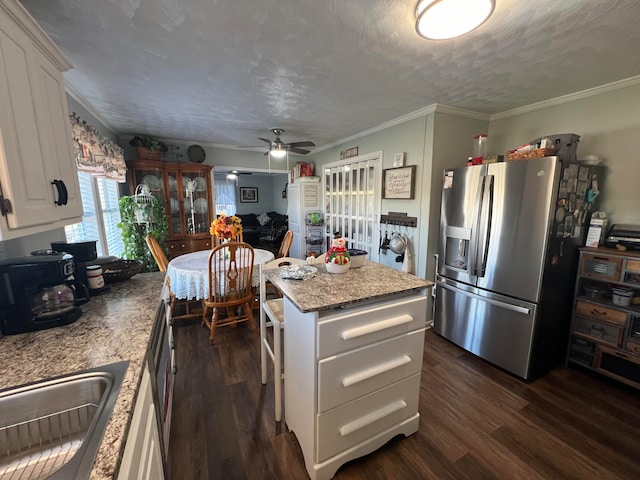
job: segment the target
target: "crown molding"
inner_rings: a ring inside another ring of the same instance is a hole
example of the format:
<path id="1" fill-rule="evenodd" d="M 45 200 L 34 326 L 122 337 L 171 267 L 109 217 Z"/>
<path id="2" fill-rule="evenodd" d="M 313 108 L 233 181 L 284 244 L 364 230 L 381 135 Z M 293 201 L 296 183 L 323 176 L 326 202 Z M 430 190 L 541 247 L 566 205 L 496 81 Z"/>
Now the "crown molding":
<path id="1" fill-rule="evenodd" d="M 432 104 L 430 105 L 388 121 L 361 132 L 320 147 L 316 147 L 312 152 L 315 153 L 335 147 L 381 131 L 397 125 L 399 125 L 411 120 L 435 113 L 442 113 L 481 120 L 489 121 L 489 115 L 439 104 Z"/>
<path id="2" fill-rule="evenodd" d="M 458 108 L 440 104 L 436 104 L 436 113 L 443 113 L 461 117 L 479 120 L 484 121 L 490 121 L 490 115 L 482 113 Z"/>
<path id="3" fill-rule="evenodd" d="M 84 98 L 65 80 L 65 92 L 77 102 L 95 118 L 96 118 L 109 133 L 119 140 L 120 134 L 115 131 L 101 116 L 100 114 L 96 112 Z"/>
<path id="4" fill-rule="evenodd" d="M 528 105 L 492 115 L 490 117 L 490 121 L 502 119 L 531 112 L 534 111 L 594 96 L 619 89 L 629 87 L 635 85 L 640 84 L 640 76 L 630 77 L 630 78 L 595 87 L 581 91 L 550 99 Z"/>
<path id="5" fill-rule="evenodd" d="M 386 129 L 406 122 L 435 112 L 436 110 L 437 104 L 433 104 L 401 116 L 373 127 L 337 141 L 315 148 L 313 153 L 315 153 L 335 147 L 378 132 Z"/>

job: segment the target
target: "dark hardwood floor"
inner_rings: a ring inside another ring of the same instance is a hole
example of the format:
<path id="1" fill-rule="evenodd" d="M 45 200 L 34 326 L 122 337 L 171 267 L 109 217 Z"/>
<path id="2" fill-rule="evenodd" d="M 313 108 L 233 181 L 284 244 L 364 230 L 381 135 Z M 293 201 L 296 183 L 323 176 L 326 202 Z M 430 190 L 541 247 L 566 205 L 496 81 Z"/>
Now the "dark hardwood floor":
<path id="1" fill-rule="evenodd" d="M 409 438 L 397 437 L 376 452 L 347 464 L 338 470 L 335 480 L 492 479 L 640 479 L 640 392 L 596 374 L 576 367 L 558 368 L 534 382 L 525 383 L 477 358 L 429 331 L 426 335 L 420 401 L 420 430 Z M 250 332 L 245 325 L 219 330 L 214 347 L 209 346 L 207 331 L 198 324 L 183 324 L 176 329 L 178 372 L 176 381 L 170 449 L 171 478 L 175 480 L 308 479 L 302 455 L 294 434 L 274 421 L 273 378 L 263 387 L 260 380 L 259 334 Z"/>

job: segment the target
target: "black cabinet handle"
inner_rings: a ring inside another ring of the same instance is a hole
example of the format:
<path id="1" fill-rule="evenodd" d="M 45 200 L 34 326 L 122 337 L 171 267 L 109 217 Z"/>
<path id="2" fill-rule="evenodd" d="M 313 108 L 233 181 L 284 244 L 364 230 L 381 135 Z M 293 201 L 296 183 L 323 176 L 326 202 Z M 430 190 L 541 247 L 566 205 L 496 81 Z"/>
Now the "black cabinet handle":
<path id="1" fill-rule="evenodd" d="M 51 183 L 56 187 L 58 195 L 58 199 L 53 203 L 60 206 L 68 204 L 68 192 L 64 181 L 60 180 L 53 180 Z"/>

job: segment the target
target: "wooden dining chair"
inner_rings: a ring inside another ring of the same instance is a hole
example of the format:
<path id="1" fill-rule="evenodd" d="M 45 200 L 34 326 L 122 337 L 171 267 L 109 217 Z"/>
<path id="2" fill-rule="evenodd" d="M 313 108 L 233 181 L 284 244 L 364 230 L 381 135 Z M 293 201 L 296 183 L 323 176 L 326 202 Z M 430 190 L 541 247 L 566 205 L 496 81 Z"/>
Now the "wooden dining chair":
<path id="1" fill-rule="evenodd" d="M 327 254 L 326 252 L 316 257 L 315 258 L 312 263 L 325 263 L 325 259 Z"/>
<path id="2" fill-rule="evenodd" d="M 282 361 L 282 331 L 284 327 L 284 298 L 267 299 L 267 281 L 264 275 L 265 270 L 288 265 L 305 265 L 305 260 L 287 257 L 283 257 L 260 264 L 260 330 L 261 352 L 261 364 L 262 384 L 267 384 L 267 356 L 272 360 L 274 368 L 275 412 L 275 421 L 282 421 L 282 381 L 284 377 Z M 267 331 L 268 327 L 273 327 L 273 341 L 272 346 L 267 337 Z"/>
<path id="3" fill-rule="evenodd" d="M 204 310 L 202 317 L 202 324 L 210 329 L 210 344 L 213 345 L 217 327 L 236 324 L 247 321 L 252 331 L 256 330 L 252 309 L 254 295 L 252 285 L 254 250 L 251 245 L 241 242 L 228 242 L 214 247 L 208 257 L 208 294 L 203 301 Z"/>
<path id="4" fill-rule="evenodd" d="M 166 276 L 165 281 L 169 290 L 169 305 L 171 321 L 198 318 L 202 315 L 202 305 L 200 301 L 181 299 L 177 299 L 171 290 L 170 279 Z M 169 262 L 162 248 L 157 240 L 153 235 L 149 234 L 145 239 L 148 247 L 161 272 L 166 272 L 168 267 Z"/>
<path id="5" fill-rule="evenodd" d="M 289 257 L 290 250 L 293 238 L 293 231 L 289 230 L 285 233 L 278 252 L 275 257 L 276 259 L 285 257 Z M 282 296 L 278 289 L 276 289 L 268 280 L 266 283 L 266 289 L 267 295 L 273 294 L 279 297 Z"/>
<path id="6" fill-rule="evenodd" d="M 166 272 L 169 263 L 167 258 L 161 246 L 157 240 L 152 234 L 148 234 L 145 239 L 148 247 L 161 272 Z"/>
<path id="7" fill-rule="evenodd" d="M 212 241 L 211 243 L 213 247 L 223 244 L 226 239 L 222 239 L 217 236 L 213 235 L 212 236 Z M 237 235 L 236 236 L 229 239 L 228 240 L 232 242 L 241 243 L 243 242 L 243 234 L 241 233 Z"/>
<path id="8" fill-rule="evenodd" d="M 278 252 L 276 258 L 288 257 L 289 255 L 292 242 L 294 233 L 289 229 L 284 236 Z"/>

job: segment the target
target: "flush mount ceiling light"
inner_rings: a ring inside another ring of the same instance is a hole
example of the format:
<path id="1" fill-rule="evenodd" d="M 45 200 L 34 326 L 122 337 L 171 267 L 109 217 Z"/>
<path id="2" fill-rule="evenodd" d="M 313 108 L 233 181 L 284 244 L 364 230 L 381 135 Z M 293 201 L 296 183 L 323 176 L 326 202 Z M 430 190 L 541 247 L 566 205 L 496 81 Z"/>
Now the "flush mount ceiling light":
<path id="1" fill-rule="evenodd" d="M 495 0 L 419 0 L 416 7 L 416 30 L 419 35 L 427 39 L 439 40 L 453 38 L 472 31 L 486 21 L 494 11 L 495 5 Z"/>

